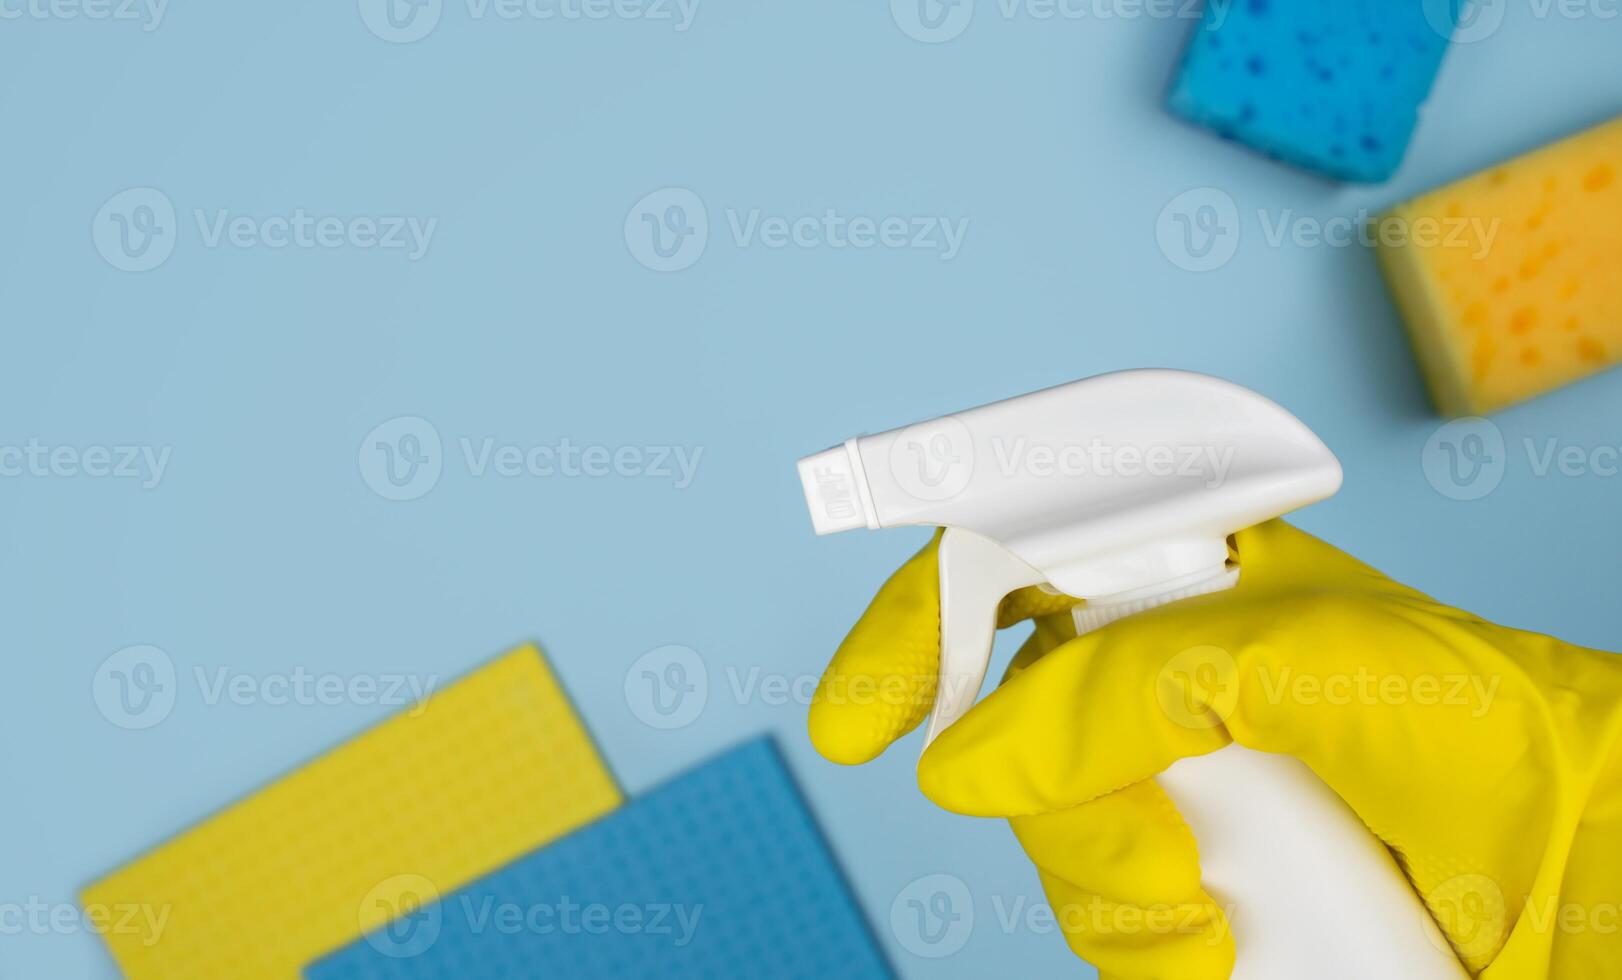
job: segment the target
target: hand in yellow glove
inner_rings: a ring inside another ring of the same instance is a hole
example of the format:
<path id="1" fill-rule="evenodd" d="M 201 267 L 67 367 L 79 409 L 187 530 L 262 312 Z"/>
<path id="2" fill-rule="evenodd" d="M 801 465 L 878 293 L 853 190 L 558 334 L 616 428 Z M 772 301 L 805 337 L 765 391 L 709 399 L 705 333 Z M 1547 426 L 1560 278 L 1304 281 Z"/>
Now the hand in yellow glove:
<path id="1" fill-rule="evenodd" d="M 1039 874 L 1072 949 L 1112 979 L 1215 980 L 1229 975 L 1234 951 L 1223 914 L 1201 887 L 1196 842 L 1153 777 L 1179 759 L 1209 753 L 1231 742 L 1297 757 L 1343 797 L 1395 855 L 1463 964 L 1486 980 L 1622 978 L 1622 658 L 1486 622 L 1407 588 L 1280 520 L 1236 535 L 1234 546 L 1243 570 L 1239 587 L 1142 613 L 1076 638 L 1063 599 L 1024 589 L 1003 602 L 1000 625 L 1035 618 L 1035 632 L 1016 657 L 1002 686 L 937 739 L 919 766 L 921 788 L 937 804 L 963 814 L 1007 817 Z M 837 763 L 865 762 L 928 716 L 940 643 L 935 542 L 891 577 L 835 655 L 810 710 L 810 734 L 819 751 Z M 1169 909 L 1173 929 L 1112 928 Z"/>

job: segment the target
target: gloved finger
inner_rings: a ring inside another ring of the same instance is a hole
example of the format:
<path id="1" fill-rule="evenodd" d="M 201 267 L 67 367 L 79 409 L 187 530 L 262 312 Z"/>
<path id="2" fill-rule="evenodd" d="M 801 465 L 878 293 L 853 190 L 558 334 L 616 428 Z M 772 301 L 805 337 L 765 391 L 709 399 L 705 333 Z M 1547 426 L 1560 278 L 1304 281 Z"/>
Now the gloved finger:
<path id="1" fill-rule="evenodd" d="M 1288 591 L 1295 592 L 1329 589 L 1395 596 L 1423 596 L 1396 582 L 1374 568 L 1280 518 L 1276 518 L 1236 533 L 1230 540 L 1230 557 L 1240 562 L 1243 572 L 1235 594 Z"/>
<path id="2" fill-rule="evenodd" d="M 1218 750 L 1231 740 L 1222 726 L 1225 691 L 1232 686 L 1234 670 L 1217 658 L 1200 653 L 1174 660 L 1178 647 L 1201 648 L 1187 638 L 1202 631 L 1185 627 L 1152 631 L 1158 611 L 1150 611 L 1072 640 L 1026 666 L 939 736 L 923 756 L 918 773 L 921 790 L 942 808 L 971 815 L 1011 817 L 1076 807 L 1153 776 L 1179 759 Z M 1179 624 L 1188 624 L 1194 617 L 1190 608 L 1179 608 Z M 1188 607 L 1214 597 L 1199 597 L 1178 605 Z"/>
<path id="3" fill-rule="evenodd" d="M 938 555 L 940 533 L 891 576 L 836 651 L 817 688 L 809 710 L 808 727 L 812 743 L 824 757 L 842 764 L 866 763 L 921 722 L 933 703 L 938 670 L 940 629 Z"/>
<path id="4" fill-rule="evenodd" d="M 1038 869 L 1057 924 L 1071 949 L 1106 975 L 1127 978 L 1174 977 L 1180 980 L 1227 980 L 1236 954 L 1226 914 L 1201 887 L 1196 843 L 1170 801 L 1153 781 L 1145 781 L 1081 806 L 1045 814 L 1013 818 L 1010 822 L 1023 848 Z"/>
<path id="5" fill-rule="evenodd" d="M 1041 879 L 1065 940 L 1074 954 L 1099 968 L 1100 975 L 1127 980 L 1229 980 L 1234 965 L 1235 949 L 1226 916 L 1217 904 L 1208 900 L 1185 903 L 1158 903 L 1148 906 L 1126 904 L 1076 890 L 1067 883 L 1042 875 Z"/>
<path id="6" fill-rule="evenodd" d="M 1066 597 L 1066 607 L 1062 611 L 1041 613 L 1032 617 L 1034 626 L 1033 631 L 1013 657 L 1003 677 L 1004 682 L 1022 672 L 1048 653 L 1076 637 L 1076 629 L 1071 610 L 1074 602 Z"/>
<path id="7" fill-rule="evenodd" d="M 938 534 L 889 578 L 837 650 L 819 684 L 810 707 L 808 723 L 812 743 L 827 759 L 847 765 L 870 761 L 894 741 L 911 731 L 926 717 L 934 702 L 940 654 Z M 999 628 L 1008 626 L 1027 618 L 1068 608 L 1074 600 L 1023 588 L 1004 599 L 999 609 Z"/>
<path id="8" fill-rule="evenodd" d="M 1169 798 L 1153 780 L 1146 780 L 1082 805 L 1050 812 L 1010 818 L 1010 825 L 1024 850 L 1039 870 L 1086 893 L 1105 895 L 1116 901 L 1139 905 L 1200 899 L 1201 878 L 1196 841 Z"/>

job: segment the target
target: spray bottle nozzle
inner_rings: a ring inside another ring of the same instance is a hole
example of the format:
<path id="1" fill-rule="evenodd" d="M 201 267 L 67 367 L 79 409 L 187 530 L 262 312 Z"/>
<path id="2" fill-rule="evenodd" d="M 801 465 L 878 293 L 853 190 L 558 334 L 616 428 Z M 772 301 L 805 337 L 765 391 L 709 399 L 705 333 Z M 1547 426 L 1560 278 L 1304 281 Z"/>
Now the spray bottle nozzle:
<path id="1" fill-rule="evenodd" d="M 859 527 L 878 528 L 879 524 L 868 489 L 857 445 L 859 440 L 852 438 L 843 444 L 801 459 L 797 466 L 816 534 L 822 535 Z"/>
<path id="2" fill-rule="evenodd" d="M 1226 565 L 1229 534 L 1329 496 L 1341 485 L 1341 466 L 1318 438 L 1288 412 L 1254 392 L 1212 377 L 1171 370 L 1139 370 L 1097 376 L 845 443 L 799 461 L 800 475 L 816 533 L 914 524 L 948 527 L 940 551 L 942 634 L 941 679 L 928 737 L 932 739 L 974 703 L 989 659 L 997 604 L 1012 589 L 1040 584 L 1088 601 L 1078 614 L 1078 628 L 1095 626 L 1154 604 L 1233 585 L 1238 573 Z"/>

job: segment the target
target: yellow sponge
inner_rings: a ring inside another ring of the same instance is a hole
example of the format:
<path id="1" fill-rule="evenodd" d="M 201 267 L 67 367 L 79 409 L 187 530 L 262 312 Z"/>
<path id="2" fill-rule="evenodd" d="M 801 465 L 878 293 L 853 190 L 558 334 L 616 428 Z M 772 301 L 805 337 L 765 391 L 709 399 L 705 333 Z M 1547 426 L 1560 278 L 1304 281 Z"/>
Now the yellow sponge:
<path id="1" fill-rule="evenodd" d="M 422 710 L 402 713 L 206 821 L 83 891 L 86 908 L 146 911 L 105 932 L 113 955 L 131 980 L 296 980 L 307 963 L 435 896 L 422 894 L 424 880 L 447 890 L 464 884 L 618 807 L 622 796 L 538 650 L 523 646 L 432 696 Z"/>
<path id="2" fill-rule="evenodd" d="M 1407 325 L 1434 397 L 1443 412 L 1455 415 L 1483 414 L 1548 391 L 1622 361 L 1622 117 L 1406 203 L 1380 218 L 1377 240 L 1380 262 Z"/>

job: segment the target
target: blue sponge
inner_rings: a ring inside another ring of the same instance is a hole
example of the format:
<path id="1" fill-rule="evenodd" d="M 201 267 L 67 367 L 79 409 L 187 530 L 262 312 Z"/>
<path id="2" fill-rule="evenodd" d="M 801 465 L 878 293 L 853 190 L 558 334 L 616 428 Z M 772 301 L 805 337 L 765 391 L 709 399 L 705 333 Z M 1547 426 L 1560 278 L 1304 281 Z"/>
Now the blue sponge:
<path id="1" fill-rule="evenodd" d="M 1195 31 L 1168 101 L 1173 112 L 1280 160 L 1342 180 L 1372 182 L 1387 179 L 1399 165 L 1449 42 L 1459 4 L 1456 0 L 1207 0 L 1202 24 Z"/>
<path id="2" fill-rule="evenodd" d="M 890 978 L 891 972 L 772 742 L 766 738 L 748 743 L 619 809 L 596 822 L 414 912 L 305 968 L 308 980 L 522 980 L 541 977 L 650 978 L 784 977 L 789 978 Z"/>

